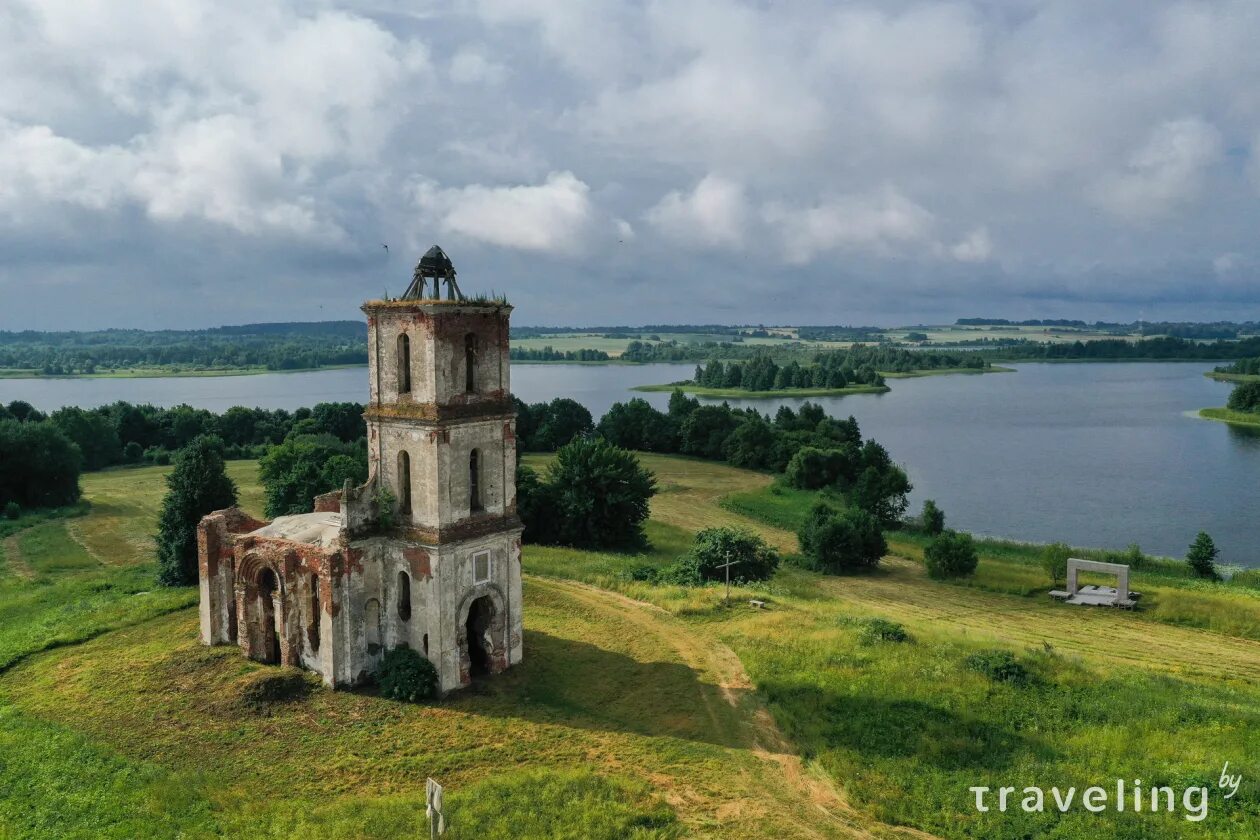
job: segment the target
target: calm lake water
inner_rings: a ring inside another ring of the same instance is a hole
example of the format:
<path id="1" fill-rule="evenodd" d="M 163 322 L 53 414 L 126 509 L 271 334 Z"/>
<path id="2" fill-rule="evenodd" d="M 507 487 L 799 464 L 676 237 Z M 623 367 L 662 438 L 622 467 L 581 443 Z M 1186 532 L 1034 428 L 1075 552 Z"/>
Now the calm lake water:
<path id="1" fill-rule="evenodd" d="M 1181 556 L 1199 529 L 1212 533 L 1227 563 L 1260 567 L 1260 434 L 1188 416 L 1200 407 L 1224 404 L 1230 387 L 1202 376 L 1212 365 L 1195 363 L 1120 363 L 1116 364 L 1023 364 L 1015 373 L 974 376 L 946 376 L 894 381 L 888 394 L 815 399 L 832 415 L 857 417 L 865 434 L 882 442 L 907 469 L 914 484 L 913 510 L 926 498 L 937 499 L 952 526 L 982 534 L 1118 548 L 1137 541 L 1147 552 Z M 234 404 L 290 409 L 323 401 L 366 400 L 366 368 L 217 378 L 38 380 L 0 380 L 0 401 L 24 399 L 45 411 L 72 404 L 88 407 L 120 399 L 162 405 L 186 403 L 220 412 Z M 515 365 L 512 372 L 515 393 L 529 403 L 566 395 L 585 404 L 597 418 L 614 402 L 638 395 L 663 408 L 669 394 L 629 392 L 632 385 L 675 381 L 689 376 L 694 365 L 609 366 Z M 799 407 L 804 399 L 732 401 L 772 414 L 781 403 Z"/>

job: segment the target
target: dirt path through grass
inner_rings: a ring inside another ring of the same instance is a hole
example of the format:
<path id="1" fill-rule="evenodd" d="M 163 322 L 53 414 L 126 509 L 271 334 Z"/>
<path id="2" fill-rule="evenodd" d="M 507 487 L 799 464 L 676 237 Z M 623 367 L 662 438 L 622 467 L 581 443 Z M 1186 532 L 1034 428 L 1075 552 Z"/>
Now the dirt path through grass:
<path id="1" fill-rule="evenodd" d="M 3 542 L 3 554 L 9 570 L 12 574 L 29 581 L 35 577 L 35 573 L 25 561 L 19 543 L 20 531 L 8 537 Z"/>
<path id="2" fill-rule="evenodd" d="M 823 771 L 805 766 L 793 745 L 785 737 L 762 702 L 737 655 L 729 647 L 699 627 L 685 623 L 659 607 L 583 583 L 530 576 L 531 585 L 562 594 L 597 613 L 611 615 L 655 639 L 699 675 L 700 700 L 713 727 L 713 734 L 730 747 L 748 749 L 765 764 L 761 768 L 769 778 L 753 781 L 752 787 L 767 791 L 769 813 L 775 813 L 775 798 L 786 796 L 801 800 L 818 813 L 822 822 L 819 829 L 809 834 L 818 837 L 888 838 L 895 837 L 929 838 L 933 836 L 907 828 L 887 826 L 872 827 L 870 817 L 855 810 Z"/>

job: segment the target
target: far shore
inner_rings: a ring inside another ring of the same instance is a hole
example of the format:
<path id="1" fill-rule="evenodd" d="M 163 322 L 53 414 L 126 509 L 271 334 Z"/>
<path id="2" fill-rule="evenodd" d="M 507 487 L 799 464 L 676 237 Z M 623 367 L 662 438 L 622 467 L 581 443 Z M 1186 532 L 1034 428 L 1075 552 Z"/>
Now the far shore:
<path id="1" fill-rule="evenodd" d="M 318 367 L 276 370 L 259 367 L 253 368 L 200 369 L 186 370 L 158 368 L 142 368 L 113 370 L 99 373 L 69 374 L 45 374 L 38 370 L 15 369 L 0 369 L 0 380 L 13 379 L 51 379 L 55 380 L 92 379 L 169 378 L 198 378 L 300 373 L 367 367 L 366 363 L 361 364 L 331 365 Z"/>
<path id="2" fill-rule="evenodd" d="M 646 392 L 670 392 L 678 390 L 698 396 L 718 398 L 743 399 L 838 396 L 854 394 L 872 394 L 885 393 L 891 389 L 885 385 L 864 385 L 841 388 L 801 388 L 753 391 L 730 388 L 722 388 L 698 386 L 689 382 L 634 386 L 631 390 Z"/>

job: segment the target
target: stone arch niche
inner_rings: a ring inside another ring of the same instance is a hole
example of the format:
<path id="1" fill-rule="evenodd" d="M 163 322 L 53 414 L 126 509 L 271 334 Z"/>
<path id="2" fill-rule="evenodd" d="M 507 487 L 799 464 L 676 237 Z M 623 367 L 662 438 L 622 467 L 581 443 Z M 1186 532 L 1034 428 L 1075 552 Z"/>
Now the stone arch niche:
<path id="1" fill-rule="evenodd" d="M 481 485 L 481 453 L 479 449 L 475 448 L 470 451 L 469 458 L 469 477 L 468 481 L 469 493 L 469 514 L 480 512 L 484 509 Z"/>
<path id="2" fill-rule="evenodd" d="M 396 363 L 397 375 L 397 390 L 400 396 L 410 395 L 412 390 L 411 365 L 411 352 L 409 335 L 404 331 L 397 337 L 397 359 Z"/>
<path id="3" fill-rule="evenodd" d="M 456 632 L 460 661 L 460 685 L 469 685 L 476 676 L 499 673 L 507 669 L 507 629 L 509 625 L 506 598 L 498 586 L 493 584 L 481 584 L 473 588 L 461 601 L 457 614 Z"/>
<path id="4" fill-rule="evenodd" d="M 287 662 L 285 589 L 283 578 L 273 566 L 254 555 L 247 555 L 238 572 L 237 601 L 238 625 L 238 643 L 249 658 L 267 664 L 283 664 Z"/>
<path id="5" fill-rule="evenodd" d="M 399 452 L 397 459 L 397 467 L 398 507 L 401 514 L 408 516 L 412 513 L 412 477 L 410 454 L 404 449 Z"/>
<path id="6" fill-rule="evenodd" d="M 464 372 L 465 378 L 464 387 L 465 393 L 472 394 L 477 392 L 477 379 L 478 339 L 475 333 L 467 333 L 464 338 Z"/>

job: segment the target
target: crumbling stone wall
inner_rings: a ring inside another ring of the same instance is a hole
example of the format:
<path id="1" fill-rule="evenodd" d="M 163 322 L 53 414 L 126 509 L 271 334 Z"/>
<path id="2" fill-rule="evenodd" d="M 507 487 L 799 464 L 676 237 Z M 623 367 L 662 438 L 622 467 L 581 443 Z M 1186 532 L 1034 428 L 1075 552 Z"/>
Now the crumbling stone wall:
<path id="1" fill-rule="evenodd" d="M 371 403 L 367 410 L 370 477 L 367 484 L 321 495 L 313 501 L 318 517 L 268 527 L 233 508 L 205 518 L 198 529 L 202 593 L 202 641 L 207 644 L 238 644 L 249 658 L 317 670 L 329 686 L 353 685 L 376 671 L 386 650 L 404 644 L 426 655 L 437 667 L 443 692 L 468 684 L 474 657 L 494 673 L 521 661 L 523 633 L 520 558 L 521 526 L 515 510 L 515 419 L 509 392 L 508 305 L 464 302 L 376 301 L 364 305 L 369 321 Z M 378 490 L 385 488 L 404 498 L 397 464 L 402 451 L 410 460 L 411 510 L 394 516 L 394 524 L 383 532 Z M 477 451 L 477 502 L 474 506 L 469 467 L 473 450 Z M 468 336 L 472 336 L 473 389 L 467 388 Z M 400 363 L 410 368 L 409 387 L 400 392 Z"/>

